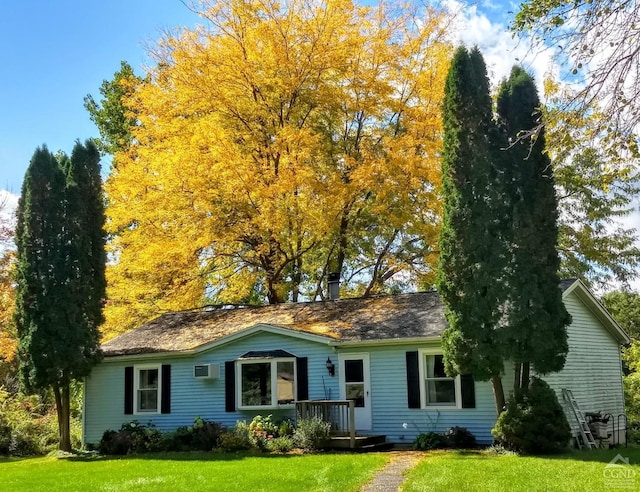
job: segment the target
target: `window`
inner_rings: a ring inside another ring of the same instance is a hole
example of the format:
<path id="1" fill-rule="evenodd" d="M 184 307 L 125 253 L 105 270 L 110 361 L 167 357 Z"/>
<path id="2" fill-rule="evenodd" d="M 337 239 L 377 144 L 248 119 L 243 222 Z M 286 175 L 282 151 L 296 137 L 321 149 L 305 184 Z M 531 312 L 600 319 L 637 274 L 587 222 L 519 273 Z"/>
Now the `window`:
<path id="1" fill-rule="evenodd" d="M 456 402 L 455 393 L 455 379 L 447 376 L 444 369 L 443 355 L 425 355 L 425 406 L 435 406 L 439 405 L 446 406 L 455 406 Z"/>
<path id="2" fill-rule="evenodd" d="M 272 358 L 274 359 L 244 360 L 238 360 L 238 399 L 241 408 L 268 407 L 274 407 L 293 404 L 296 398 L 296 369 L 295 358 Z"/>
<path id="3" fill-rule="evenodd" d="M 135 400 L 134 403 L 135 413 L 159 413 L 160 409 L 160 383 L 161 373 L 159 364 L 152 366 L 135 366 L 134 381 L 134 396 Z"/>
<path id="4" fill-rule="evenodd" d="M 421 399 L 422 407 L 447 407 L 458 408 L 461 400 L 460 391 L 460 377 L 448 377 L 444 369 L 443 355 L 423 351 L 422 355 L 420 371 L 421 374 L 420 378 L 422 382 L 421 389 Z"/>
<path id="5" fill-rule="evenodd" d="M 354 400 L 354 406 L 357 408 L 365 407 L 365 388 L 364 367 L 364 363 L 363 359 L 344 359 L 345 396 L 347 400 Z"/>

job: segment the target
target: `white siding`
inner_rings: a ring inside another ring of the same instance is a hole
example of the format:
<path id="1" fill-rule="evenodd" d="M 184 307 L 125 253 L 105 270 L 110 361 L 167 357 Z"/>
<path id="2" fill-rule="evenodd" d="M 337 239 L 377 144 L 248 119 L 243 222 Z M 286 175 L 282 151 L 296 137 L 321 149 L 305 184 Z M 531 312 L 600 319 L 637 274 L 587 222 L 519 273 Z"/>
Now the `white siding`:
<path id="1" fill-rule="evenodd" d="M 565 304 L 572 317 L 572 323 L 568 328 L 569 353 L 563 370 L 543 377 L 556 392 L 559 400 L 563 406 L 569 422 L 573 429 L 577 429 L 577 423 L 569 406 L 563 400 L 561 390 L 564 388 L 571 389 L 582 412 L 599 412 L 611 414 L 615 420 L 616 432 L 621 428 L 621 438 L 624 439 L 624 422 L 622 418 L 618 426 L 618 416 L 624 413 L 624 401 L 622 381 L 622 373 L 619 344 L 575 294 L 572 293 L 565 297 Z M 610 433 L 614 430 L 610 422 Z"/>

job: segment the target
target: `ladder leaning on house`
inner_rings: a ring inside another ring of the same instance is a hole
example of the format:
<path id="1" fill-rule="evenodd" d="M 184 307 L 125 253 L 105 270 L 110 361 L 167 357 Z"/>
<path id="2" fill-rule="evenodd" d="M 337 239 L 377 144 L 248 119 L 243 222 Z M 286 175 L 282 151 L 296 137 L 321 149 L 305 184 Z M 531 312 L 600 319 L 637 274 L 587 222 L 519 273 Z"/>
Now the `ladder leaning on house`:
<path id="1" fill-rule="evenodd" d="M 588 449 L 596 449 L 598 446 L 586 421 L 583 413 L 579 407 L 577 402 L 571 390 L 567 389 L 562 389 L 563 399 L 568 402 L 572 410 L 578 424 L 579 432 L 576 436 L 577 443 L 580 449 L 584 446 Z"/>

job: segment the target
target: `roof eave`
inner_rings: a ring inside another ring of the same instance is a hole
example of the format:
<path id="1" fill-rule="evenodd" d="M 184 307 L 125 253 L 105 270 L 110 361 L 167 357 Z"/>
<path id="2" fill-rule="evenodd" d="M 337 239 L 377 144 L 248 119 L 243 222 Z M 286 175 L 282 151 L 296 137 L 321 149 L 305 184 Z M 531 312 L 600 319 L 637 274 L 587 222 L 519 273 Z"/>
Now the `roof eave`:
<path id="1" fill-rule="evenodd" d="M 380 346 L 403 345 L 412 345 L 418 343 L 431 343 L 440 342 L 440 335 L 431 335 L 433 336 L 398 338 L 381 339 L 359 340 L 337 340 L 329 342 L 330 346 L 335 348 L 350 347 Z"/>
<path id="2" fill-rule="evenodd" d="M 172 351 L 168 350 L 162 351 L 145 352 L 141 351 L 136 353 L 110 355 L 106 351 L 104 361 L 140 359 L 148 359 L 162 357 L 183 357 L 195 355 L 232 342 L 245 337 L 251 336 L 258 332 L 266 332 L 284 335 L 318 343 L 329 344 L 334 338 L 330 337 L 273 325 L 259 323 L 253 326 L 240 331 L 226 335 L 217 340 L 203 344 L 194 348 Z"/>
<path id="3" fill-rule="evenodd" d="M 563 293 L 563 299 L 574 292 L 578 297 L 596 317 L 616 340 L 621 344 L 627 344 L 631 342 L 629 335 L 621 327 L 608 311 L 592 293 L 582 281 L 578 279 L 569 287 Z"/>
<path id="4" fill-rule="evenodd" d="M 116 353 L 112 355 L 105 351 L 102 362 L 116 362 L 125 360 L 129 361 L 138 360 L 148 360 L 160 358 L 164 359 L 171 358 L 181 358 L 190 356 L 194 354 L 193 350 L 189 351 L 144 351 L 128 353 Z"/>
<path id="5" fill-rule="evenodd" d="M 363 340 L 341 340 L 297 331 L 276 326 L 260 324 L 237 333 L 229 335 L 219 340 L 192 349 L 177 351 L 161 351 L 111 355 L 105 354 L 104 362 L 115 362 L 125 360 L 146 360 L 158 358 L 179 358 L 192 356 L 251 335 L 261 331 L 266 332 L 277 333 L 313 341 L 321 343 L 333 348 L 343 348 L 377 346 L 413 345 L 419 343 L 440 343 L 440 335 L 417 337 Z"/>

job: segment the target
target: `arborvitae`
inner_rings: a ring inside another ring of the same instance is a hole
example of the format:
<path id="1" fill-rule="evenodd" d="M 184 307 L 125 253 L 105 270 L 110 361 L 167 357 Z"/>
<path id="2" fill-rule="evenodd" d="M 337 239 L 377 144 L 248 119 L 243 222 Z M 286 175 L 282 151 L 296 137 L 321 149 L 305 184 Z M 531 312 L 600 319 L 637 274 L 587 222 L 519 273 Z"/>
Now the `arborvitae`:
<path id="1" fill-rule="evenodd" d="M 558 274 L 560 260 L 557 252 L 558 216 L 552 166 L 549 158 L 544 151 L 544 129 L 533 135 L 526 132 L 539 127 L 540 103 L 534 81 L 521 67 L 514 67 L 509 78 L 500 85 L 497 106 L 500 126 L 510 142 L 503 158 L 506 196 L 505 204 L 511 209 L 508 234 L 505 238 L 511 249 L 507 282 L 509 298 L 504 335 L 516 368 L 515 388 L 528 388 L 530 363 L 538 374 L 544 374 L 562 369 L 568 349 L 566 327 L 571 321 L 563 303 Z"/>
<path id="2" fill-rule="evenodd" d="M 74 277 L 76 286 L 68 309 L 75 317 L 73 325 L 78 337 L 78 346 L 83 348 L 84 365 L 80 363 L 76 368 L 83 377 L 96 362 L 99 337 L 99 327 L 103 320 L 102 310 L 105 298 L 106 283 L 105 272 L 106 257 L 104 224 L 105 220 L 104 203 L 100 173 L 100 155 L 95 143 L 89 140 L 84 146 L 78 141 L 74 147 L 71 156 L 65 163 L 64 168 L 67 180 L 66 193 L 66 212 L 69 235 L 68 252 L 71 267 L 70 272 Z"/>
<path id="3" fill-rule="evenodd" d="M 64 201 L 65 177 L 53 154 L 44 146 L 35 151 L 24 179 L 17 214 L 16 239 L 17 251 L 16 286 L 16 307 L 15 316 L 19 339 L 20 372 L 22 381 L 28 391 L 49 386 L 53 374 L 61 363 L 65 363 L 66 354 L 58 354 L 63 337 L 58 331 L 64 323 L 61 312 L 57 308 L 60 302 L 64 256 L 62 248 L 63 215 L 61 211 Z M 57 342 L 50 346 L 51 339 Z"/>
<path id="4" fill-rule="evenodd" d="M 58 159 L 44 147 L 36 149 L 26 174 L 18 209 L 16 236 L 18 266 L 16 278 L 16 321 L 20 342 L 19 351 L 22 381 L 27 389 L 33 390 L 51 387 L 55 396 L 60 435 L 60 449 L 71 450 L 69 427 L 70 399 L 70 383 L 88 375 L 92 367 L 100 359 L 98 327 L 102 320 L 102 306 L 105 290 L 104 215 L 99 172 L 99 154 L 91 142 L 85 147 L 78 143 L 70 159 L 63 155 Z"/>
<path id="5" fill-rule="evenodd" d="M 443 222 L 439 240 L 440 252 L 439 276 L 437 280 L 438 291 L 446 307 L 448 326 L 443 335 L 446 370 L 449 374 L 472 373 L 477 380 L 492 380 L 498 412 L 504 407 L 504 396 L 500 377 L 503 370 L 503 353 L 498 328 L 501 316 L 500 307 L 503 296 L 506 252 L 501 229 L 504 225 L 501 188 L 496 185 L 498 168 L 495 162 L 503 145 L 493 119 L 492 106 L 485 64 L 481 54 L 477 48 L 470 51 L 462 47 L 455 52 L 446 82 L 443 110 L 444 139 L 442 160 L 443 190 Z"/>

